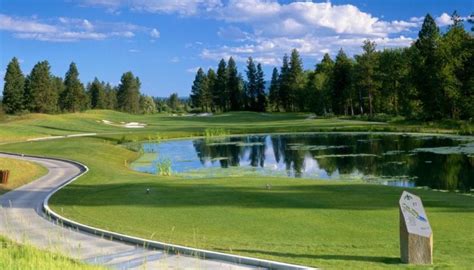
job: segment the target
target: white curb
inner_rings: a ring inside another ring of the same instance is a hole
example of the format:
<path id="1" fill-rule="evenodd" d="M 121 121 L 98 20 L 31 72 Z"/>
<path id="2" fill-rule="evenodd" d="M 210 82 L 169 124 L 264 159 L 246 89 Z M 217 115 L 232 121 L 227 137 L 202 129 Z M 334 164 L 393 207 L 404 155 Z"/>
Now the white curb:
<path id="1" fill-rule="evenodd" d="M 75 228 L 81 231 L 100 236 L 106 239 L 134 244 L 138 246 L 162 250 L 172 253 L 179 254 L 183 254 L 202 259 L 211 259 L 229 262 L 239 264 L 259 267 L 271 269 L 286 269 L 290 270 L 311 269 L 318 269 L 310 267 L 279 262 L 261 259 L 218 252 L 194 248 L 162 242 L 149 240 L 118 233 L 86 225 L 79 223 L 64 217 L 55 212 L 50 208 L 48 203 L 51 196 L 67 185 L 76 180 L 81 176 L 88 172 L 89 168 L 85 165 L 75 161 L 59 158 L 53 158 L 4 152 L 0 152 L 1 153 L 25 157 L 29 157 L 62 161 L 76 166 L 80 168 L 81 172 L 77 175 L 65 182 L 49 193 L 43 202 L 43 209 L 46 215 L 56 220 L 58 224 L 64 225 Z"/>

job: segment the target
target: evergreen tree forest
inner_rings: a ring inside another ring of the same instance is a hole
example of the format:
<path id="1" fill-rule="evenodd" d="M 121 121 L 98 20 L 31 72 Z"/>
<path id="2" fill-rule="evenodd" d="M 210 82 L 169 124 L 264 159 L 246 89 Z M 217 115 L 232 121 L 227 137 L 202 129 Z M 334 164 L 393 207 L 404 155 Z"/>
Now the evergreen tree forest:
<path id="1" fill-rule="evenodd" d="M 254 61 L 252 57 L 248 58 L 244 78 L 238 71 L 233 58 L 220 60 L 216 72 L 212 68 L 205 72 L 202 68 L 197 71 L 191 91 L 191 103 L 194 108 L 206 112 L 216 112 L 244 110 L 256 111 L 297 112 L 312 112 L 318 115 L 344 115 L 348 116 L 365 115 L 370 118 L 377 114 L 384 114 L 415 119 L 431 120 L 446 119 L 472 119 L 474 115 L 474 35 L 466 30 L 461 19 L 455 11 L 452 16 L 452 23 L 445 32 L 441 33 L 433 18 L 427 13 L 417 39 L 410 47 L 378 50 L 375 42 L 366 39 L 362 45 L 362 53 L 351 58 L 341 48 L 333 60 L 327 53 L 313 70 L 304 70 L 299 52 L 295 49 L 288 55 L 283 56 L 281 67 L 273 69 L 270 81 L 267 88 L 261 64 Z M 473 20 L 467 20 L 471 25 Z"/>
<path id="2" fill-rule="evenodd" d="M 132 72 L 127 72 L 123 74 L 119 85 L 115 87 L 107 83 L 96 78 L 85 86 L 79 79 L 79 72 L 75 62 L 71 63 L 68 70 L 63 78 L 51 75 L 49 61 L 42 61 L 37 63 L 33 68 L 29 74 L 25 76 L 22 72 L 17 58 L 13 58 L 8 65 L 4 80 L 5 82 L 3 91 L 2 106 L 4 111 L 9 114 L 19 114 L 31 112 L 36 113 L 62 113 L 83 111 L 89 109 L 104 109 L 117 110 L 130 113 L 141 113 L 145 114 L 154 113 L 157 111 L 155 100 L 151 97 L 146 96 L 140 93 L 141 84 L 139 78 L 134 76 Z"/>
<path id="3" fill-rule="evenodd" d="M 283 56 L 280 67 L 273 68 L 270 81 L 266 81 L 262 65 L 249 56 L 244 72 L 239 72 L 235 61 L 231 56 L 227 61 L 222 58 L 215 69 L 198 69 L 193 82 L 189 100 L 179 98 L 176 93 L 167 98 L 153 98 L 140 94 L 141 80 L 131 72 L 124 72 L 117 87 L 96 78 L 85 85 L 79 78 L 79 70 L 75 63 L 71 63 L 63 78 L 52 75 L 48 61 L 38 62 L 27 75 L 23 73 L 17 58 L 13 58 L 6 68 L 1 108 L 8 114 L 77 112 L 89 109 L 109 109 L 132 113 L 177 112 L 193 111 L 210 112 L 242 111 L 269 112 L 309 112 L 323 116 L 366 116 L 370 118 L 382 114 L 429 121 L 443 119 L 474 119 L 474 23 L 471 16 L 465 23 L 454 11 L 452 15 L 452 24 L 442 33 L 429 13 L 425 17 L 417 38 L 409 47 L 379 50 L 375 42 L 366 39 L 361 45 L 362 53 L 351 57 L 341 48 L 333 59 L 328 53 L 310 70 L 305 70 L 299 52 L 295 49 Z"/>

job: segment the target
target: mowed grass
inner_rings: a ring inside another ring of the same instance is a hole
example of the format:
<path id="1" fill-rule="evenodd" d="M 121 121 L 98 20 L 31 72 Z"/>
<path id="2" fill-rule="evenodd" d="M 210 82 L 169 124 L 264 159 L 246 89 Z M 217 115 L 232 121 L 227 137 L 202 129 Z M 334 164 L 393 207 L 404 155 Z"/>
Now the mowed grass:
<path id="1" fill-rule="evenodd" d="M 10 170 L 8 182 L 7 184 L 0 184 L 0 195 L 37 179 L 47 173 L 47 169 L 42 166 L 32 162 L 24 161 L 8 158 L 4 158 L 0 157 L 0 170 Z"/>
<path id="2" fill-rule="evenodd" d="M 166 133 L 170 136 L 181 135 L 185 133 L 189 135 L 203 135 L 207 128 L 224 128 L 231 133 L 268 132 L 336 131 L 401 131 L 412 132 L 455 133 L 459 131 L 455 125 L 447 126 L 442 124 L 398 123 L 390 123 L 372 122 L 332 118 L 308 119 L 309 114 L 301 113 L 263 113 L 243 112 L 218 114 L 211 117 L 175 116 L 167 114 L 141 115 L 135 115 L 105 110 L 92 110 L 82 113 L 73 113 L 56 115 L 32 114 L 21 116 L 9 116 L 0 121 L 0 143 L 7 143 L 23 141 L 35 138 L 86 133 L 98 133 L 103 135 L 120 134 L 136 134 L 147 135 L 159 133 Z M 101 120 L 107 120 L 115 123 L 126 122 L 138 122 L 148 124 L 145 129 L 132 129 L 104 124 Z M 470 124 L 471 129 L 474 129 L 474 125 Z"/>
<path id="3" fill-rule="evenodd" d="M 345 269 L 404 268 L 399 259 L 398 220 L 398 200 L 402 192 L 401 188 L 346 182 L 261 177 L 257 176 L 240 176 L 193 180 L 182 178 L 178 175 L 167 177 L 154 176 L 131 171 L 128 164 L 140 155 L 117 144 L 122 134 L 100 135 L 96 138 L 80 138 L 51 141 L 8 144 L 0 146 L 2 150 L 69 158 L 82 162 L 90 167 L 90 172 L 52 197 L 51 206 L 61 214 L 85 224 L 156 240 L 286 262 L 320 267 Z M 409 189 L 422 197 L 434 232 L 434 268 L 470 269 L 474 263 L 472 256 L 474 252 L 474 197 L 455 193 L 446 193 L 417 189 Z M 328 129 L 370 128 L 372 123 L 349 121 L 345 125 L 335 121 L 333 127 L 329 119 L 305 120 L 305 115 L 266 115 L 242 113 L 208 118 L 176 118 L 158 117 L 154 122 L 150 120 L 149 126 L 160 127 L 160 135 L 164 137 L 178 137 L 198 135 L 206 128 L 217 127 L 235 132 L 305 131 L 307 127 L 316 130 L 324 126 Z M 149 133 L 145 130 L 135 130 L 125 136 L 138 140 L 156 136 L 156 131 Z M 307 121 L 312 123 L 299 129 L 297 125 L 302 125 Z M 266 184 L 271 184 L 271 190 L 266 189 Z M 152 191 L 146 195 L 147 187 Z M 261 119 L 268 116 L 267 122 Z"/>
<path id="4" fill-rule="evenodd" d="M 17 270 L 36 270 L 40 269 L 57 270 L 62 270 L 66 269 L 75 270 L 93 270 L 106 269 L 101 267 L 89 265 L 68 258 L 59 254 L 37 249 L 31 246 L 17 244 L 0 236 L 0 269 Z"/>

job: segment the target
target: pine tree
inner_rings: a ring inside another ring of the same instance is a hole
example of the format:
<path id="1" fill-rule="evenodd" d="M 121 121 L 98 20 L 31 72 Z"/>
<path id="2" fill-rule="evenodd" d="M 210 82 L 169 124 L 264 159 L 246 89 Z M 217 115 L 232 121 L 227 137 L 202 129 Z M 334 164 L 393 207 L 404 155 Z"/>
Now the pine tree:
<path id="1" fill-rule="evenodd" d="M 67 73 L 66 72 L 64 83 L 65 87 L 60 99 L 59 105 L 63 111 L 71 112 L 75 112 L 83 110 L 86 108 L 87 98 L 83 84 L 79 81 L 79 73 L 76 64 L 72 62 Z"/>
<path id="2" fill-rule="evenodd" d="M 279 76 L 278 69 L 274 66 L 272 73 L 271 81 L 269 91 L 269 96 L 270 110 L 275 111 L 279 111 L 279 103 L 280 105 L 279 96 Z"/>
<path id="3" fill-rule="evenodd" d="M 331 78 L 334 64 L 332 60 L 328 54 L 325 54 L 323 58 L 320 63 L 316 64 L 314 72 L 307 72 L 306 76 L 307 80 L 305 88 L 305 95 L 306 105 L 307 109 L 319 115 L 324 115 L 331 111 L 330 109 L 331 107 Z"/>
<path id="4" fill-rule="evenodd" d="M 290 111 L 291 104 L 289 94 L 291 85 L 290 84 L 290 74 L 289 59 L 287 55 L 285 54 L 283 58 L 283 63 L 280 71 L 279 80 L 279 101 L 281 106 L 283 107 L 285 111 Z"/>
<path id="5" fill-rule="evenodd" d="M 106 106 L 105 108 L 110 110 L 114 110 L 118 108 L 117 93 L 117 89 L 112 87 L 109 83 L 106 83 L 104 89 L 106 101 Z"/>
<path id="6" fill-rule="evenodd" d="M 327 52 L 323 57 L 322 61 L 316 65 L 315 74 L 316 79 L 320 85 L 320 91 L 321 96 L 319 99 L 319 106 L 321 106 L 320 112 L 323 114 L 326 114 L 332 111 L 332 83 L 334 66 L 334 62 Z"/>
<path id="7" fill-rule="evenodd" d="M 465 65 L 472 57 L 473 51 L 468 49 L 469 42 L 472 42 L 473 37 L 467 33 L 460 17 L 456 11 L 452 15 L 453 24 L 448 27 L 448 31 L 444 34 L 440 41 L 439 48 L 437 56 L 440 62 L 440 69 L 439 73 L 443 97 L 444 109 L 443 115 L 456 119 L 469 114 L 466 110 L 467 101 L 472 102 L 472 93 L 462 90 L 468 90 L 465 86 L 468 82 L 467 78 L 469 75 L 465 72 L 473 69 Z"/>
<path id="8" fill-rule="evenodd" d="M 25 103 L 27 104 L 27 108 L 32 112 L 45 113 L 52 113 L 57 111 L 57 104 L 58 98 L 57 93 L 53 87 L 50 70 L 50 66 L 47 61 L 43 61 L 37 63 L 33 68 L 27 80 L 27 86 L 25 91 L 26 95 Z"/>
<path id="9" fill-rule="evenodd" d="M 213 93 L 213 104 L 214 102 L 216 109 L 222 111 L 226 111 L 227 107 L 226 104 L 229 102 L 227 102 L 229 94 L 227 88 L 227 79 L 228 81 L 227 72 L 227 65 L 225 60 L 221 59 L 218 65 L 217 74 L 217 78 L 215 86 Z"/>
<path id="10" fill-rule="evenodd" d="M 463 63 L 463 68 L 459 70 L 458 76 L 462 84 L 461 93 L 463 98 L 460 105 L 461 107 L 461 117 L 464 119 L 474 119 L 474 55 L 474 37 L 471 33 L 468 37 L 468 39 L 463 42 L 463 52 L 467 53 Z M 474 14 L 471 15 L 468 21 L 474 26 Z M 471 31 L 474 31 L 474 27 L 471 27 Z"/>
<path id="11" fill-rule="evenodd" d="M 296 111 L 296 109 L 303 110 L 304 108 L 304 102 L 305 98 L 303 94 L 304 84 L 304 79 L 303 66 L 301 58 L 298 51 L 294 48 L 291 53 L 289 65 L 289 88 L 288 97 L 290 106 L 288 109 L 291 111 Z"/>
<path id="12" fill-rule="evenodd" d="M 215 91 L 217 80 L 217 76 L 215 71 L 211 68 L 210 67 L 207 73 L 207 86 L 206 90 L 203 94 L 203 98 L 204 102 L 206 108 L 205 111 L 215 111 L 215 106 L 213 96 L 213 94 Z"/>
<path id="13" fill-rule="evenodd" d="M 410 95 L 408 91 L 410 87 L 406 84 L 409 71 L 409 64 L 404 53 L 404 49 L 385 49 L 380 53 L 379 64 L 379 72 L 381 94 L 380 95 L 381 99 L 380 108 L 384 111 L 380 111 L 392 115 L 396 115 L 405 114 L 407 105 L 406 100 Z M 416 97 L 410 97 L 411 99 Z"/>
<path id="14" fill-rule="evenodd" d="M 197 72 L 193 83 L 190 97 L 191 99 L 191 103 L 194 108 L 201 108 L 202 111 L 204 111 L 203 97 L 205 90 L 206 92 L 207 84 L 207 79 L 205 74 L 202 68 L 199 68 Z"/>
<path id="15" fill-rule="evenodd" d="M 59 105 L 60 99 L 65 89 L 63 78 L 59 76 L 53 76 L 55 75 L 51 76 L 52 86 L 56 94 L 59 99 L 58 101 L 58 105 Z"/>
<path id="16" fill-rule="evenodd" d="M 352 62 L 347 56 L 341 48 L 338 54 L 337 54 L 333 72 L 332 85 L 333 93 L 332 95 L 333 111 L 335 114 L 342 115 L 342 114 L 347 115 L 350 111 L 352 115 L 354 114 L 352 101 L 353 97 L 352 90 Z"/>
<path id="17" fill-rule="evenodd" d="M 3 98 L 2 100 L 3 108 L 7 114 L 12 114 L 21 112 L 24 108 L 24 92 L 25 78 L 21 70 L 20 65 L 17 58 L 15 56 L 8 64 L 4 79 Z"/>
<path id="18" fill-rule="evenodd" d="M 256 75 L 257 75 L 256 79 L 257 83 L 256 88 L 256 111 L 264 112 L 266 109 L 267 100 L 265 92 L 265 82 L 264 73 L 262 67 L 262 66 L 259 62 L 257 66 L 257 71 Z"/>
<path id="19" fill-rule="evenodd" d="M 247 65 L 246 76 L 247 76 L 246 89 L 245 93 L 246 95 L 245 99 L 246 109 L 256 111 L 257 109 L 257 69 L 253 60 L 250 56 L 247 61 Z"/>
<path id="20" fill-rule="evenodd" d="M 177 93 L 173 93 L 169 96 L 168 101 L 168 105 L 173 112 L 177 112 L 180 106 L 180 101 Z"/>
<path id="21" fill-rule="evenodd" d="M 121 78 L 121 81 L 118 87 L 117 95 L 118 109 L 125 112 L 132 113 L 139 113 L 140 88 L 141 84 L 139 78 L 134 76 L 130 71 L 123 74 Z"/>
<path id="22" fill-rule="evenodd" d="M 378 57 L 376 51 L 376 43 L 369 40 L 365 40 L 363 46 L 363 54 L 359 56 L 356 56 L 357 64 L 357 85 L 359 92 L 359 101 L 360 113 L 363 114 L 364 113 L 363 106 L 363 98 L 364 94 L 361 92 L 363 91 L 367 92 L 369 112 L 370 117 L 372 117 L 374 113 L 374 99 L 378 98 L 380 84 L 377 78 Z"/>
<path id="23" fill-rule="evenodd" d="M 231 110 L 236 111 L 241 109 L 241 101 L 242 95 L 241 86 L 241 82 L 235 61 L 232 57 L 230 57 L 228 62 L 227 69 L 227 86 L 229 94 L 229 102 L 230 104 L 226 107 L 230 107 Z"/>
<path id="24" fill-rule="evenodd" d="M 418 39 L 415 43 L 418 53 L 418 58 L 414 60 L 414 74 L 415 84 L 418 90 L 423 106 L 424 115 L 426 119 L 440 119 L 442 116 L 443 100 L 440 77 L 439 75 L 440 67 L 440 62 L 437 56 L 437 52 L 439 45 L 440 34 L 439 29 L 430 14 L 426 14 L 425 18 L 418 36 Z"/>
<path id="25" fill-rule="evenodd" d="M 94 109 L 103 109 L 107 108 L 107 99 L 105 89 L 105 84 L 104 82 L 100 82 L 96 77 L 93 82 L 89 85 L 88 90 L 90 96 L 91 104 L 91 108 Z"/>

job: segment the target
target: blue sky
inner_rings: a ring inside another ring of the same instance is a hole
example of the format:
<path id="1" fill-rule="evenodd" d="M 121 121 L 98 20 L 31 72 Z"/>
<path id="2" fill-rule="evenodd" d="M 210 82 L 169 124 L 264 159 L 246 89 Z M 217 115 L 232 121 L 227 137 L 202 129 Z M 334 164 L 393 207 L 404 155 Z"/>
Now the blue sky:
<path id="1" fill-rule="evenodd" d="M 359 52 L 362 41 L 368 38 L 376 41 L 379 48 L 407 46 L 416 38 L 422 19 L 426 13 L 431 13 L 443 30 L 450 21 L 448 15 L 456 9 L 461 16 L 468 16 L 474 9 L 474 0 L 346 0 L 319 1 L 211 0 L 95 0 L 0 0 L 0 74 L 3 79 L 7 63 L 15 56 L 20 59 L 23 72 L 28 73 L 37 61 L 48 60 L 55 75 L 64 76 L 71 61 L 77 62 L 82 82 L 92 81 L 95 76 L 102 80 L 117 84 L 122 73 L 130 70 L 142 80 L 142 93 L 155 96 L 167 96 L 174 91 L 183 97 L 189 94 L 195 71 L 198 67 L 215 67 L 220 58 L 232 56 L 237 60 L 240 72 L 244 72 L 245 59 L 250 55 L 263 64 L 268 78 L 274 66 L 279 66 L 282 55 L 297 47 L 303 57 L 306 68 L 312 68 L 326 52 L 334 55 L 341 47 L 351 55 Z"/>

